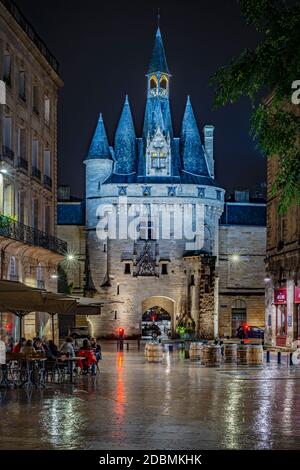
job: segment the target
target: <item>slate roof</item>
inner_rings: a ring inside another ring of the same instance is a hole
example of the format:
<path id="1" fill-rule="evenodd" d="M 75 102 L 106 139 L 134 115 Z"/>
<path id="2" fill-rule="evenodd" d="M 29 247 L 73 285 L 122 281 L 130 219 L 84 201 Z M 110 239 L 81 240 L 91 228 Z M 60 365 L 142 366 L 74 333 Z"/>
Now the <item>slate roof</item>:
<path id="1" fill-rule="evenodd" d="M 148 74 L 151 74 L 155 72 L 162 72 L 168 74 L 169 74 L 169 71 L 167 63 L 166 58 L 165 52 L 161 35 L 160 28 L 158 27 L 156 34 L 153 50 L 151 59 L 148 70 Z"/>
<path id="2" fill-rule="evenodd" d="M 126 98 L 118 125 L 115 136 L 114 150 L 115 154 L 115 172 L 122 174 L 129 174 L 136 170 L 137 162 L 136 139 L 134 126 L 130 107 L 128 97 L 126 94 Z"/>
<path id="3" fill-rule="evenodd" d="M 100 114 L 98 121 L 92 141 L 87 155 L 87 159 L 100 158 L 111 159 L 111 155 L 110 151 L 106 132 L 103 120 L 102 114 Z"/>
<path id="4" fill-rule="evenodd" d="M 220 222 L 221 225 L 237 225 L 260 226 L 266 226 L 266 204 L 236 203 L 225 203 L 224 211 L 221 217 Z"/>
<path id="5" fill-rule="evenodd" d="M 85 205 L 83 201 L 77 203 L 63 202 L 59 202 L 57 205 L 57 225 L 85 225 Z"/>

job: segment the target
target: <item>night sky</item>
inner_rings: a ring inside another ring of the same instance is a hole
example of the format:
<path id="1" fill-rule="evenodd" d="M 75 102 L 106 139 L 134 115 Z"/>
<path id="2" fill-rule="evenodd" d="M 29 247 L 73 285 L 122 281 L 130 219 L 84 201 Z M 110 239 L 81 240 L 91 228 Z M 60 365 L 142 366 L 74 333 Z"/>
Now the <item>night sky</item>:
<path id="1" fill-rule="evenodd" d="M 160 6 L 161 17 L 160 24 L 170 71 L 172 75 L 171 90 L 171 105 L 175 132 L 178 136 L 186 100 L 186 95 L 190 95 L 200 129 L 206 124 L 213 124 L 215 128 L 215 154 L 217 179 L 227 190 L 249 188 L 265 181 L 265 160 L 258 152 L 249 134 L 250 105 L 246 99 L 216 111 L 212 111 L 213 91 L 208 84 L 209 77 L 221 66 L 226 64 L 245 47 L 254 47 L 258 40 L 258 35 L 252 27 L 246 25 L 241 15 L 237 0 L 159 1 L 139 1 L 55 0 L 38 2 L 34 0 L 15 0 L 18 5 L 60 63 L 60 73 L 64 83 L 59 102 L 58 151 L 59 183 L 71 185 L 73 195 L 81 196 L 84 192 L 84 167 L 82 163 L 90 142 L 100 110 L 103 116 L 111 145 L 126 93 L 128 93 L 134 118 L 137 135 L 141 135 L 146 94 L 146 73 L 152 50 L 157 23 L 157 10 Z"/>

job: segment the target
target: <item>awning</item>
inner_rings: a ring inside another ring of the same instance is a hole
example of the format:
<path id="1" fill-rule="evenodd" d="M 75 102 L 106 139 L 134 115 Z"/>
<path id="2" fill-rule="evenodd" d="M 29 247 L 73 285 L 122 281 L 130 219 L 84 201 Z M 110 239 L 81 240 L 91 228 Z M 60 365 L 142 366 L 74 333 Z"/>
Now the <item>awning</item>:
<path id="1" fill-rule="evenodd" d="M 96 316 L 101 314 L 101 306 L 114 303 L 123 303 L 123 302 L 111 300 L 99 300 L 83 297 L 78 297 L 57 293 L 49 292 L 43 289 L 35 288 L 26 285 L 19 282 L 6 280 L 0 280 L 0 312 L 11 312 L 18 316 L 21 320 L 26 315 L 32 312 L 44 312 L 49 313 L 52 317 L 52 333 L 54 339 L 54 316 L 57 314 Z M 20 338 L 22 335 L 22 320 L 20 323 Z"/>
<path id="2" fill-rule="evenodd" d="M 33 288 L 18 282 L 6 280 L 0 280 L 0 311 L 5 312 L 9 311 L 14 313 L 19 312 L 29 313 L 32 312 L 46 312 L 51 315 L 60 314 L 91 315 L 101 315 L 101 306 L 117 302 L 113 300 L 96 300 L 89 298 L 81 297 L 49 292 L 43 289 Z"/>

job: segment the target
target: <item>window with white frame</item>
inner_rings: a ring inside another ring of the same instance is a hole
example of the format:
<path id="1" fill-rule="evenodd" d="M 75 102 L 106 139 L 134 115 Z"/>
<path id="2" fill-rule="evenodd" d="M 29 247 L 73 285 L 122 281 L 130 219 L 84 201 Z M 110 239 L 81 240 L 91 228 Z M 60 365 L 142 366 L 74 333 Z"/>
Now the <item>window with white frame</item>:
<path id="1" fill-rule="evenodd" d="M 44 119 L 46 124 L 49 125 L 50 125 L 50 98 L 46 95 L 45 94 L 44 101 Z"/>
<path id="2" fill-rule="evenodd" d="M 32 140 L 32 167 L 37 168 L 39 168 L 39 142 L 37 139 L 33 139 L 35 140 Z"/>
<path id="3" fill-rule="evenodd" d="M 3 121 L 3 144 L 5 148 L 11 150 L 12 146 L 12 118 L 9 116 L 4 116 Z"/>
<path id="4" fill-rule="evenodd" d="M 44 175 L 51 177 L 51 154 L 49 149 L 45 149 L 44 152 Z"/>

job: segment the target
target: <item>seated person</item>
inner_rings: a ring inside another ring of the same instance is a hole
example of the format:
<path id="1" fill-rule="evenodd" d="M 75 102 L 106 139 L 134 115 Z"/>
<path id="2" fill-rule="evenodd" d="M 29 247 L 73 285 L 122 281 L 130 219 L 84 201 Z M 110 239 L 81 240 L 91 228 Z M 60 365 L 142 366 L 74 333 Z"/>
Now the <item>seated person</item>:
<path id="1" fill-rule="evenodd" d="M 83 340 L 83 344 L 79 351 L 79 356 L 84 357 L 86 358 L 80 362 L 80 366 L 83 370 L 83 374 L 87 374 L 90 366 L 91 366 L 92 375 L 96 375 L 96 365 L 97 363 L 96 358 L 88 340 L 87 339 Z"/>
<path id="2" fill-rule="evenodd" d="M 57 346 L 53 341 L 54 340 L 49 340 L 48 343 L 47 357 L 54 359 L 58 357 L 59 355 L 58 347 Z"/>
<path id="3" fill-rule="evenodd" d="M 36 338 L 35 342 L 33 344 L 35 351 L 36 352 L 45 355 L 46 352 L 44 347 L 43 342 L 41 338 Z"/>
<path id="4" fill-rule="evenodd" d="M 21 347 L 21 348 L 20 352 L 25 355 L 28 356 L 28 355 L 32 355 L 36 352 L 33 346 L 33 341 L 31 340 L 27 340 L 25 345 Z"/>
<path id="5" fill-rule="evenodd" d="M 60 350 L 61 353 L 66 355 L 68 357 L 75 357 L 75 353 L 73 345 L 73 340 L 71 337 L 67 337 Z"/>
<path id="6" fill-rule="evenodd" d="M 22 347 L 25 346 L 26 342 L 26 338 L 22 337 L 19 341 L 14 347 L 12 352 L 15 353 L 20 353 Z"/>

